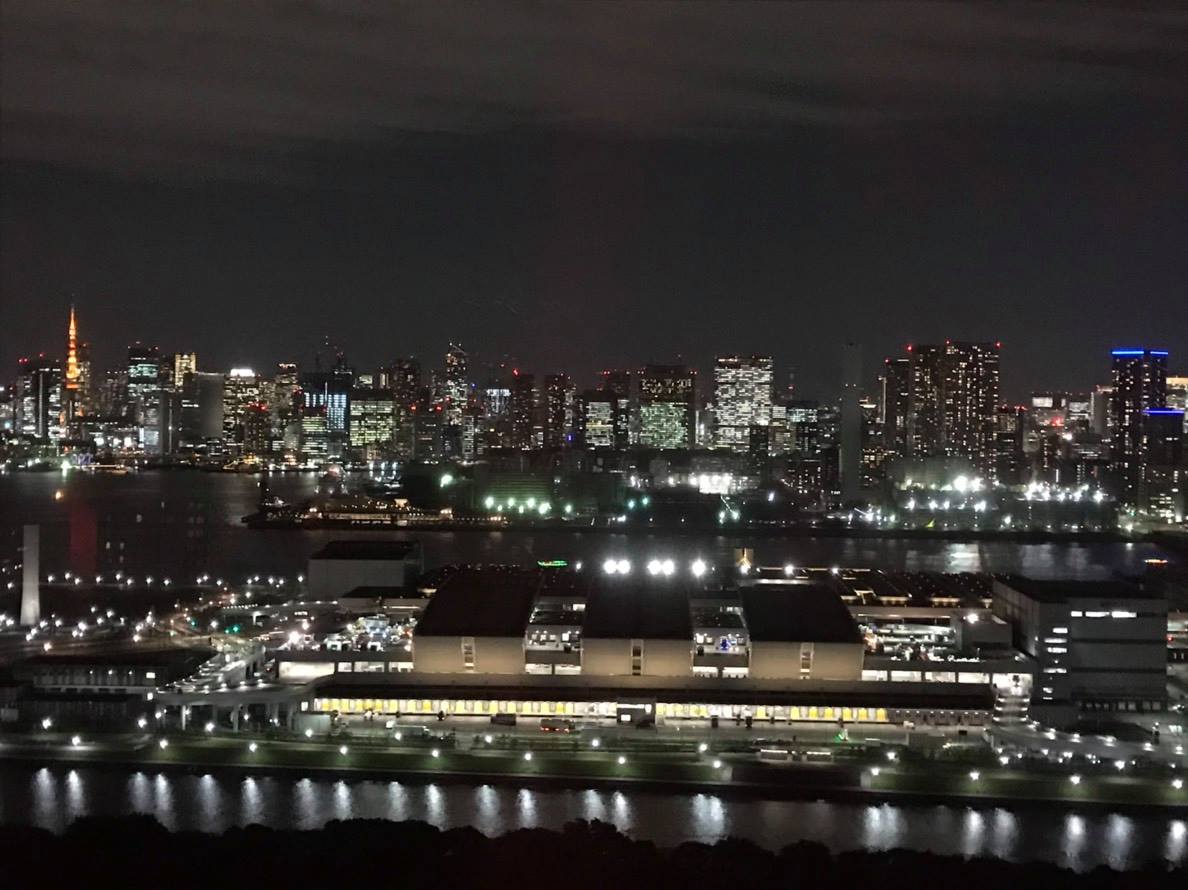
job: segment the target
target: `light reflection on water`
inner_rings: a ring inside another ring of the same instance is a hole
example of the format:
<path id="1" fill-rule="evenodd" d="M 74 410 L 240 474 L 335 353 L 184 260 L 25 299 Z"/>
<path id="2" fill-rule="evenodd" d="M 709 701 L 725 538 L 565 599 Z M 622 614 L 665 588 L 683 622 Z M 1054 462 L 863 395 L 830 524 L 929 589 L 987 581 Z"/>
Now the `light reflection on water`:
<path id="1" fill-rule="evenodd" d="M 80 815 L 152 814 L 168 828 L 216 831 L 257 822 L 279 828 L 315 829 L 331 819 L 368 818 L 419 819 L 443 828 L 470 824 L 489 835 L 526 827 L 558 828 L 576 818 L 607 820 L 631 836 L 669 846 L 688 840 L 711 842 L 729 835 L 747 838 L 772 850 L 801 839 L 823 843 L 833 850 L 906 848 L 967 856 L 988 856 L 1019 861 L 1042 860 L 1085 871 L 1103 863 L 1117 869 L 1134 868 L 1154 858 L 1184 865 L 1188 849 L 1188 826 L 1183 819 L 1157 813 L 1130 815 L 996 807 L 922 806 L 814 801 L 783 801 L 725 798 L 709 793 L 664 793 L 628 790 L 548 790 L 494 786 L 247 776 L 243 778 L 80 769 L 59 770 L 6 767 L 0 770 L 0 798 L 4 820 L 59 830 Z"/>
<path id="2" fill-rule="evenodd" d="M 183 577 L 197 570 L 236 576 L 255 573 L 291 575 L 304 571 L 309 555 L 326 542 L 344 537 L 344 530 L 258 532 L 245 527 L 239 518 L 255 510 L 258 493 L 256 477 L 237 474 L 169 472 L 143 472 L 124 477 L 71 474 L 64 482 L 60 474 L 26 473 L 0 475 L 0 541 L 11 539 L 21 525 L 34 521 L 42 526 L 42 562 L 46 571 L 69 568 L 72 511 L 82 505 L 110 523 L 110 534 L 130 542 L 125 571 Z M 709 560 L 732 560 L 735 546 L 752 547 L 759 562 L 940 571 L 987 571 L 1019 573 L 1036 577 L 1101 578 L 1143 572 L 1145 558 L 1160 557 L 1179 565 L 1184 557 L 1146 543 L 1022 543 L 1014 541 L 760 536 L 741 538 L 711 534 L 580 534 L 561 529 L 489 532 L 415 531 L 422 543 L 427 567 L 455 561 L 524 562 L 545 558 L 594 561 L 611 554 L 643 562 L 658 552 L 683 562 L 699 556 Z M 293 501 L 312 495 L 318 476 L 283 474 L 272 479 L 273 493 Z M 164 530 L 171 531 L 180 525 L 193 525 L 196 536 L 183 548 L 145 544 Z M 391 538 L 391 533 L 350 531 L 351 538 Z M 196 509 L 202 515 L 200 524 L 187 522 Z M 53 495 L 61 488 L 67 495 L 59 502 Z"/>

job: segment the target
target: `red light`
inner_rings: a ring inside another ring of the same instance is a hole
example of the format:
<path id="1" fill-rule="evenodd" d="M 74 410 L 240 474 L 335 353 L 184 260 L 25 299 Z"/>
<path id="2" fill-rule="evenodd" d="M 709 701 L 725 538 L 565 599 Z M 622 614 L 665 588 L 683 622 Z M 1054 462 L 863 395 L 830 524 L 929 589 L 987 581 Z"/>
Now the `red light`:
<path id="1" fill-rule="evenodd" d="M 1001 341 L 996 341 L 995 344 L 995 348 L 997 349 L 1001 349 L 1002 343 L 1001 345 Z"/>
<path id="2" fill-rule="evenodd" d="M 912 344 L 908 344 L 906 348 L 909 353 L 913 351 L 913 346 Z"/>

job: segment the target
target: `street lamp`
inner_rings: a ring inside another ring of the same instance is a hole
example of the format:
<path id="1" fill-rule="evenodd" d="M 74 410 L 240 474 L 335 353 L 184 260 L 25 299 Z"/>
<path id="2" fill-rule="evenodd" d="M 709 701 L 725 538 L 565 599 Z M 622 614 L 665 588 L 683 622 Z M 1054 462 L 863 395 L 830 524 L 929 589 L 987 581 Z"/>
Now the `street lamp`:
<path id="1" fill-rule="evenodd" d="M 621 766 L 626 764 L 627 760 L 624 755 L 620 755 L 617 759 L 618 764 Z"/>
<path id="2" fill-rule="evenodd" d="M 1079 785 L 1081 781 L 1081 776 L 1078 774 L 1074 774 L 1069 777 L 1070 782 L 1074 785 Z"/>
<path id="3" fill-rule="evenodd" d="M 80 745 L 82 741 L 81 737 L 77 735 L 73 735 L 71 739 L 71 745 L 76 747 Z"/>
<path id="4" fill-rule="evenodd" d="M 980 772 L 977 770 L 973 770 L 968 774 L 971 781 L 977 782 L 980 778 Z"/>
<path id="5" fill-rule="evenodd" d="M 159 742 L 159 747 L 163 750 L 167 748 L 169 743 L 167 739 L 162 738 Z"/>
<path id="6" fill-rule="evenodd" d="M 524 753 L 523 759 L 526 761 L 531 761 L 533 758 L 533 753 L 530 751 Z"/>
<path id="7" fill-rule="evenodd" d="M 347 755 L 349 750 L 346 745 L 342 745 L 339 749 L 340 755 L 345 756 Z"/>
<path id="8" fill-rule="evenodd" d="M 43 730 L 48 730 L 53 726 L 53 722 L 51 717 L 44 717 L 41 722 L 41 726 Z"/>
<path id="9" fill-rule="evenodd" d="M 691 571 L 695 577 L 702 577 L 705 573 L 707 569 L 706 563 L 701 559 L 696 559 L 691 566 Z"/>
<path id="10" fill-rule="evenodd" d="M 251 742 L 248 747 L 250 753 L 255 753 L 258 748 L 257 742 Z"/>

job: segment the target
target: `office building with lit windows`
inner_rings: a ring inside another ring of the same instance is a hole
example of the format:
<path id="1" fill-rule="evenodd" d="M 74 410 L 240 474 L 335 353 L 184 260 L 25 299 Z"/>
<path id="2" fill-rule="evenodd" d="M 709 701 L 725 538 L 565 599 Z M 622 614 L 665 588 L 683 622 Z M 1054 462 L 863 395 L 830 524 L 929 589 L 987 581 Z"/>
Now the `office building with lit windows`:
<path id="1" fill-rule="evenodd" d="M 383 456 L 392 449 L 395 437 L 396 402 L 393 392 L 385 390 L 356 388 L 352 391 L 349 406 L 349 440 L 351 448 L 361 459 L 370 460 Z"/>
<path id="2" fill-rule="evenodd" d="M 639 444 L 647 448 L 688 450 L 694 446 L 696 423 L 696 372 L 684 366 L 662 365 L 648 365 L 639 374 Z"/>
<path id="3" fill-rule="evenodd" d="M 771 417 L 774 362 L 772 357 L 758 355 L 746 356 L 731 355 L 716 357 L 714 367 L 714 391 L 713 400 L 715 419 L 714 447 L 745 453 L 749 448 L 751 428 L 769 426 Z"/>
<path id="4" fill-rule="evenodd" d="M 15 394 L 15 428 L 20 435 L 46 442 L 56 442 L 62 438 L 63 392 L 63 371 L 61 361 L 43 356 L 20 359 Z"/>
<path id="5" fill-rule="evenodd" d="M 249 407 L 263 402 L 262 379 L 250 368 L 232 368 L 224 379 L 223 402 L 223 418 L 224 436 L 227 441 L 242 443 L 244 439 L 244 417 Z"/>
<path id="6" fill-rule="evenodd" d="M 583 392 L 579 400 L 578 423 L 577 436 L 581 447 L 593 449 L 613 449 L 626 446 L 626 429 L 622 431 L 623 446 L 619 445 L 620 439 L 616 421 L 619 416 L 619 398 L 610 390 L 600 389 Z"/>

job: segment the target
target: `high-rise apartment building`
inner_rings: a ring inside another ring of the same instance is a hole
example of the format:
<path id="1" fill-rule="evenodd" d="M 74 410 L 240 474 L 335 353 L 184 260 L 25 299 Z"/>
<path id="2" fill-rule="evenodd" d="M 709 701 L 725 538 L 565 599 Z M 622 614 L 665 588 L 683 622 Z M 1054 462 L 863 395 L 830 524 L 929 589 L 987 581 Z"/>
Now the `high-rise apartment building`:
<path id="1" fill-rule="evenodd" d="M 649 448 L 690 450 L 694 444 L 696 420 L 696 372 L 682 365 L 648 365 L 639 374 L 639 402 L 640 444 Z"/>
<path id="2" fill-rule="evenodd" d="M 1166 380 L 1166 394 L 1165 403 L 1167 407 L 1177 409 L 1188 412 L 1188 376 L 1168 376 Z M 1186 420 L 1184 431 L 1188 434 L 1188 420 Z"/>
<path id="3" fill-rule="evenodd" d="M 554 374 L 545 376 L 544 401 L 544 447 L 552 449 L 566 446 L 572 442 L 575 419 L 576 392 L 570 377 L 565 374 Z"/>
<path id="4" fill-rule="evenodd" d="M 534 448 L 534 424 L 536 409 L 535 377 L 531 374 L 525 374 L 516 369 L 512 374 L 508 404 L 508 411 L 511 423 L 511 447 L 523 450 Z"/>
<path id="5" fill-rule="evenodd" d="M 1123 502 L 1130 504 L 1136 503 L 1143 459 L 1144 435 L 1144 414 L 1149 409 L 1166 407 L 1167 393 L 1167 351 L 1142 348 L 1120 348 L 1112 351 L 1112 378 L 1113 392 L 1111 402 L 1111 467 L 1118 495 Z"/>
<path id="6" fill-rule="evenodd" d="M 445 405 L 444 411 L 446 424 L 452 426 L 460 426 L 463 412 L 468 403 L 467 354 L 459 344 L 450 343 L 445 359 L 445 380 L 443 393 Z"/>
<path id="7" fill-rule="evenodd" d="M 745 453 L 749 448 L 751 427 L 767 427 L 771 420 L 774 368 L 772 356 L 758 355 L 746 356 L 730 355 L 716 357 L 714 368 L 714 394 L 713 401 L 716 425 L 714 439 L 715 447 Z"/>
<path id="8" fill-rule="evenodd" d="M 992 477 L 994 470 L 994 444 L 997 412 L 999 405 L 999 362 L 1000 344 L 948 341 L 942 345 L 920 345 L 911 347 L 912 378 L 909 440 L 913 457 L 962 457 L 967 459 L 982 473 Z"/>
<path id="9" fill-rule="evenodd" d="M 881 385 L 880 414 L 885 449 L 889 456 L 907 456 L 909 449 L 909 421 L 912 386 L 912 366 L 910 358 L 886 358 L 880 381 Z"/>

